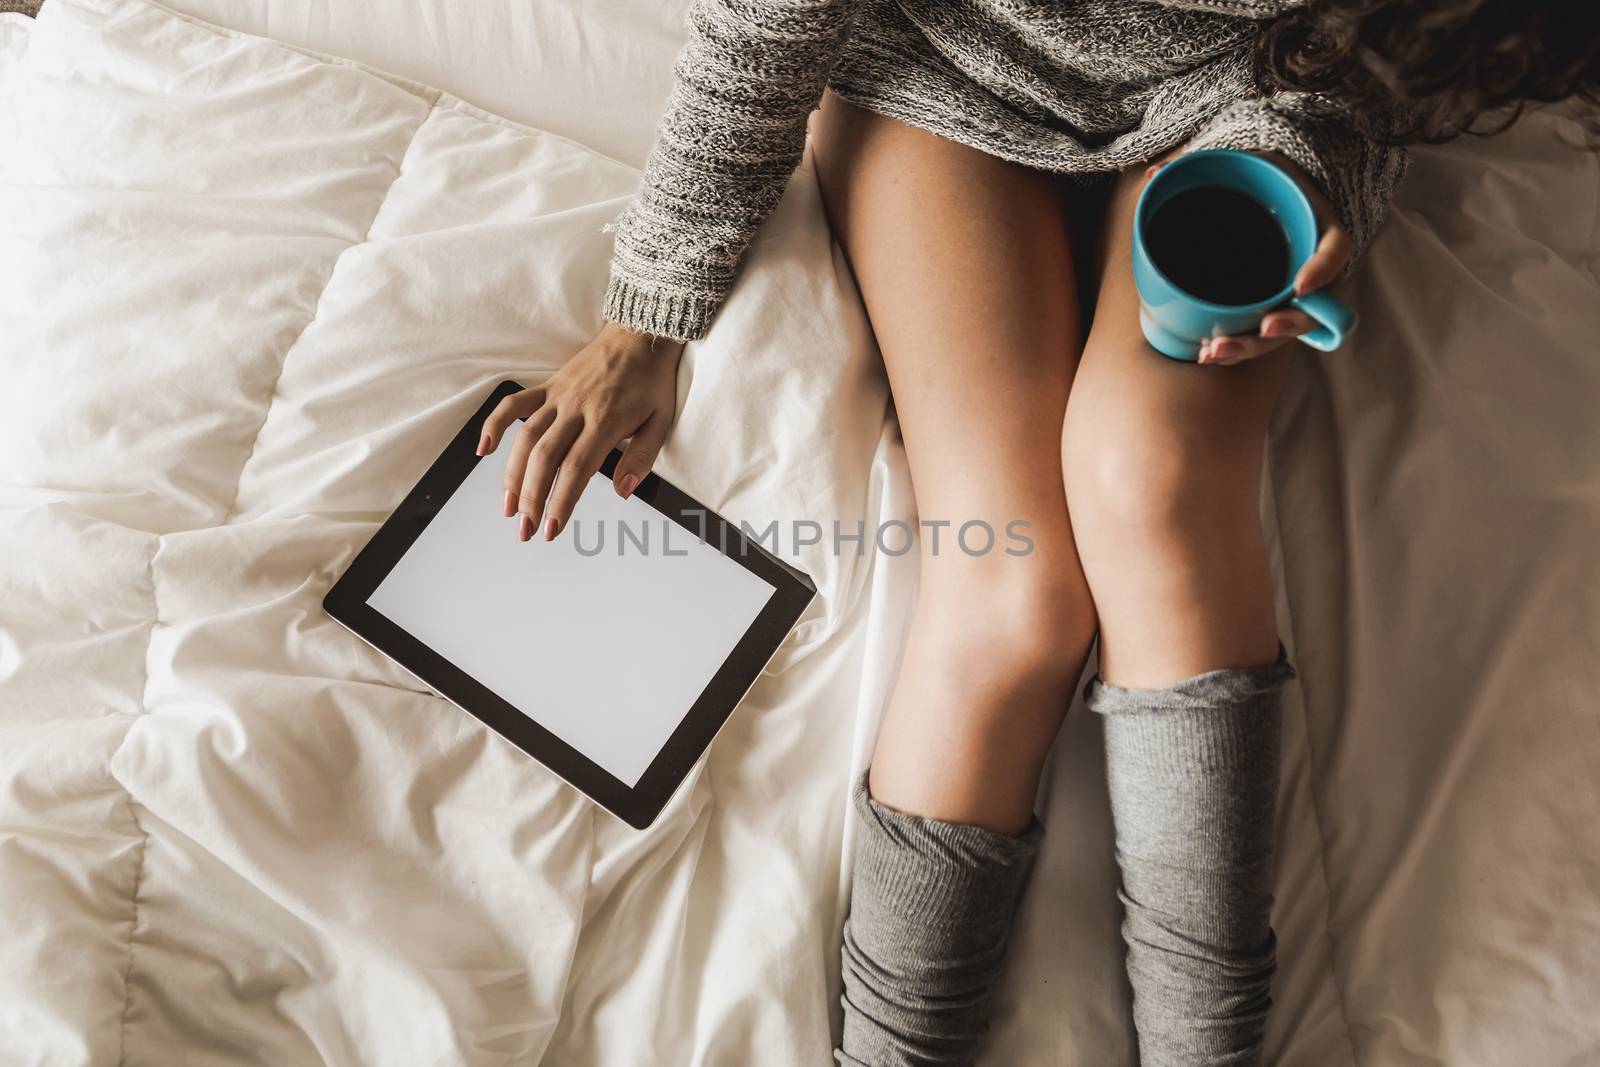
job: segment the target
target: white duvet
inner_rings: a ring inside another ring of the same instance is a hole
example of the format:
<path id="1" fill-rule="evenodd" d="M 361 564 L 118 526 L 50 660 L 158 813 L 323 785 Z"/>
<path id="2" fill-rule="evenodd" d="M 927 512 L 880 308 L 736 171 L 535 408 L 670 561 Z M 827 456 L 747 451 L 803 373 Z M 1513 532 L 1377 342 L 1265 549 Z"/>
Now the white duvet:
<path id="1" fill-rule="evenodd" d="M 451 95 L 350 63 L 200 25 L 141 0 L 49 0 L 38 24 L 0 18 L 0 1064 L 814 1064 L 828 1061 L 850 772 L 864 763 L 915 581 L 907 560 L 791 550 L 822 593 L 686 788 L 649 834 L 626 829 L 332 623 L 318 607 L 325 588 L 497 379 L 546 374 L 595 330 L 609 240 L 600 230 L 629 196 L 680 35 L 679 5 L 502 5 L 477 14 L 434 0 L 394 7 L 190 0 L 218 20 L 384 63 L 599 146 L 607 155 L 485 113 Z M 1495 141 L 1420 152 L 1391 224 L 1361 274 L 1366 323 L 1352 352 L 1298 362 L 1278 413 L 1264 507 L 1280 580 L 1280 613 L 1302 680 L 1288 719 L 1277 922 L 1284 949 L 1270 1042 L 1275 1063 L 1315 1065 L 1600 1063 L 1600 720 L 1599 439 L 1599 169 L 1558 142 L 1575 124 L 1546 114 Z M 870 337 L 804 166 L 710 339 L 689 349 L 664 472 L 734 519 L 876 520 L 914 515 Z M 1080 705 L 1070 718 L 1041 802 L 1049 832 L 1008 970 L 987 1063 L 1100 1065 L 1132 1062 L 1098 736 Z"/>
<path id="2" fill-rule="evenodd" d="M 828 985 L 847 773 L 858 711 L 871 560 L 807 549 L 791 555 L 822 592 L 698 772 L 648 835 L 624 827 L 334 624 L 319 608 L 328 585 L 495 383 L 512 372 L 537 381 L 595 332 L 613 219 L 639 175 L 567 140 L 501 121 L 443 93 L 198 25 L 146 4 L 61 1 L 21 38 L 0 82 L 0 375 L 0 1064 L 814 1063 L 828 1055 Z M 732 519 L 852 519 L 876 511 L 886 391 L 846 275 L 838 272 L 812 185 L 796 183 L 714 341 L 690 350 L 665 473 Z"/>

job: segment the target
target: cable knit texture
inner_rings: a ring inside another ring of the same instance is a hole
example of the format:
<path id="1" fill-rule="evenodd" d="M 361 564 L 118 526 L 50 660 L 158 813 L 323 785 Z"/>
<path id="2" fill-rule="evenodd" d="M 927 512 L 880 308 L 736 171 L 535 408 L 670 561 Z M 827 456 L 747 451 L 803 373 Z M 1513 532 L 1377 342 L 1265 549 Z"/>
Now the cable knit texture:
<path id="1" fill-rule="evenodd" d="M 1016 163 L 1068 174 L 1092 175 L 1118 171 L 1188 141 L 1188 146 L 1280 151 L 1296 162 L 1326 193 L 1361 251 L 1375 231 L 1406 162 L 1403 151 L 1373 144 L 1350 129 L 1330 101 L 1303 93 L 1256 98 L 1250 74 L 1250 51 L 1257 24 L 1301 3 L 1292 0 L 694 0 L 673 89 L 638 194 L 616 223 L 616 245 L 605 301 L 605 317 L 628 328 L 682 340 L 702 337 L 734 282 L 739 262 L 757 229 L 777 203 L 804 149 L 806 120 L 827 86 L 851 102 Z"/>

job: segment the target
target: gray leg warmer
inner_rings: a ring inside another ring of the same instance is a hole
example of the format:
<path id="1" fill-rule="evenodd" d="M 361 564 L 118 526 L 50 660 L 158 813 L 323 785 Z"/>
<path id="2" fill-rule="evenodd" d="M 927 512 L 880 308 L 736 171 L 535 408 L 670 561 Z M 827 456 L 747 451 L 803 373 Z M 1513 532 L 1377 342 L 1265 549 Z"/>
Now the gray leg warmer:
<path id="1" fill-rule="evenodd" d="M 991 992 L 999 973 L 1015 908 L 1043 830 L 1036 817 L 1017 838 L 973 826 L 929 819 L 892 810 L 870 798 L 865 773 L 854 786 L 853 801 L 862 827 L 843 942 L 843 1037 L 834 1057 L 845 1067 L 916 1067 L 972 1063 L 987 1028 Z"/>
<path id="2" fill-rule="evenodd" d="M 1273 831 L 1279 764 L 1281 687 L 1296 675 L 1281 645 L 1274 665 L 1208 672 L 1161 689 L 1122 689 L 1092 679 L 1084 691 L 1088 707 L 1104 717 L 1109 788 L 1125 910 L 1123 929 L 1142 1067 L 1204 1067 L 1259 1064 L 1277 943 L 1270 925 Z"/>

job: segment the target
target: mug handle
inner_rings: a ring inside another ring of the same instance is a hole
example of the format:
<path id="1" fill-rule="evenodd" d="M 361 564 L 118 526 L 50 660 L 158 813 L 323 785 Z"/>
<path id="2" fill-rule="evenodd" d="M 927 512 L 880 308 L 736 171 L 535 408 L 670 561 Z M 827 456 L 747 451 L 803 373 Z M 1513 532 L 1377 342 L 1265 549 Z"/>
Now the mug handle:
<path id="1" fill-rule="evenodd" d="M 1338 349 L 1356 325 L 1356 314 L 1346 303 L 1325 290 L 1320 290 L 1292 298 L 1290 304 L 1307 314 L 1320 324 L 1316 327 L 1297 339 L 1318 351 L 1329 352 Z"/>

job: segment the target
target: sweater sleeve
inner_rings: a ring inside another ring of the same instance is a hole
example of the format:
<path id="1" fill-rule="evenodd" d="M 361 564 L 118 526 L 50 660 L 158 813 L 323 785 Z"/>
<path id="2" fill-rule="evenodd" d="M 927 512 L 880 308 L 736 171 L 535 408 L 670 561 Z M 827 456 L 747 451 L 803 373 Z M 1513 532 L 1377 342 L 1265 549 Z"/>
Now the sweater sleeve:
<path id="1" fill-rule="evenodd" d="M 1356 257 L 1366 248 L 1386 214 L 1389 201 L 1409 162 L 1404 148 L 1382 145 L 1353 130 L 1334 107 L 1314 94 L 1284 93 L 1268 98 L 1243 99 L 1228 105 L 1212 118 L 1187 145 L 1186 151 L 1209 148 L 1280 152 L 1298 164 L 1328 198 L 1352 238 Z"/>
<path id="2" fill-rule="evenodd" d="M 605 318 L 627 328 L 681 341 L 703 337 L 732 285 L 740 260 L 758 228 L 777 204 L 804 150 L 807 118 L 818 102 L 845 35 L 855 0 L 694 0 L 688 15 L 688 40 L 674 67 L 674 84 L 638 193 L 615 223 L 615 243 L 604 307 Z"/>

